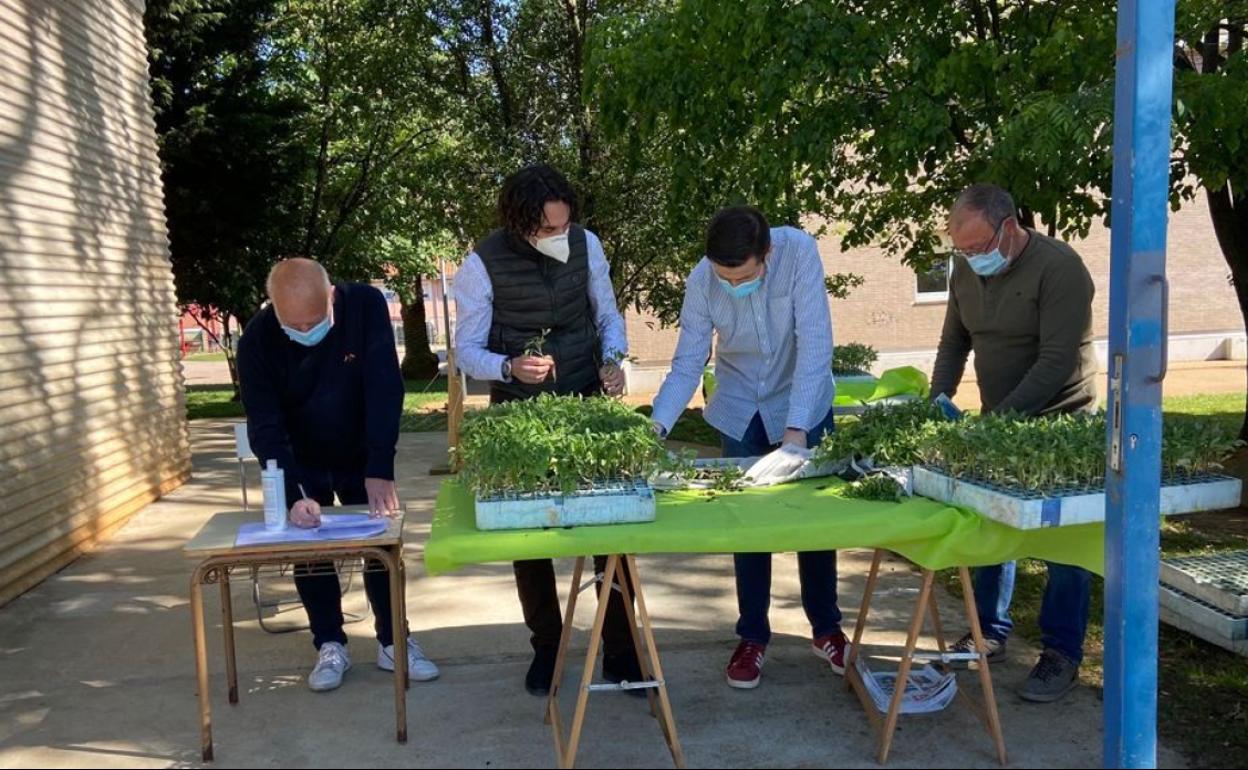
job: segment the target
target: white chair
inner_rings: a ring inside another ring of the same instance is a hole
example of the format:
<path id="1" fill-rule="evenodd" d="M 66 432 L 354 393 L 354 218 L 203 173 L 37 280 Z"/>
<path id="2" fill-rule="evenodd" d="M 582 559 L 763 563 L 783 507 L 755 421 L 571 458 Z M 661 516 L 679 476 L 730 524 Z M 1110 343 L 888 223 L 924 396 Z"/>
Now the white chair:
<path id="1" fill-rule="evenodd" d="M 276 600 L 264 603 L 261 598 L 261 577 L 259 568 L 252 567 L 252 594 L 259 625 L 264 631 L 274 634 L 282 634 L 309 629 L 307 624 L 276 628 L 266 624 L 264 617 L 264 610 L 273 610 L 276 615 L 284 612 L 283 607 L 291 608 L 295 605 L 301 605 L 300 599 Z M 239 470 L 240 487 L 244 511 L 249 511 L 246 462 L 257 459 L 250 446 L 247 422 L 234 423 L 235 441 L 235 452 Z M 351 587 L 355 570 L 349 570 L 345 584 L 341 588 L 341 592 L 344 597 Z M 347 623 L 354 623 L 362 621 L 365 617 L 344 612 L 344 617 Z"/>
<path id="2" fill-rule="evenodd" d="M 246 422 L 234 423 L 235 441 L 235 450 L 238 466 L 243 505 L 243 511 L 249 511 L 248 496 L 248 490 L 245 469 L 245 463 L 249 460 L 254 460 L 255 456 L 251 449 L 248 434 L 248 427 Z"/>

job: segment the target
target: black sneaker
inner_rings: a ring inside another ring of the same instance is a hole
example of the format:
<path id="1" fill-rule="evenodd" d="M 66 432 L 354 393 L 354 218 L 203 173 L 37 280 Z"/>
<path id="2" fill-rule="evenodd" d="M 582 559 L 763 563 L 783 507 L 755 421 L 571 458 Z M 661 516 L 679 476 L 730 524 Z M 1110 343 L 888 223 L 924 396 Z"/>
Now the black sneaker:
<path id="1" fill-rule="evenodd" d="M 619 684 L 623 682 L 638 683 L 650 680 L 643 676 L 638 658 L 635 652 L 631 651 L 627 653 L 603 654 L 602 673 L 603 679 L 610 683 Z M 647 693 L 645 688 L 623 690 L 628 694 L 634 697 L 645 698 Z"/>
<path id="2" fill-rule="evenodd" d="M 558 647 L 540 647 L 535 650 L 533 659 L 525 678 L 525 689 L 531 695 L 539 697 L 549 696 L 558 651 Z"/>
<path id="3" fill-rule="evenodd" d="M 1075 687 L 1078 682 L 1078 665 L 1056 650 L 1049 648 L 1043 651 L 1039 660 L 1030 673 L 1019 693 L 1020 697 L 1024 700 L 1037 703 L 1050 703 L 1058 700 Z"/>
<path id="4" fill-rule="evenodd" d="M 1006 651 L 1006 641 L 989 637 L 982 637 L 987 651 L 987 657 L 990 664 L 1004 658 Z M 951 653 L 977 653 L 972 634 L 967 633 L 949 648 Z M 972 661 L 958 660 L 951 663 L 951 667 L 963 669 L 968 668 Z"/>

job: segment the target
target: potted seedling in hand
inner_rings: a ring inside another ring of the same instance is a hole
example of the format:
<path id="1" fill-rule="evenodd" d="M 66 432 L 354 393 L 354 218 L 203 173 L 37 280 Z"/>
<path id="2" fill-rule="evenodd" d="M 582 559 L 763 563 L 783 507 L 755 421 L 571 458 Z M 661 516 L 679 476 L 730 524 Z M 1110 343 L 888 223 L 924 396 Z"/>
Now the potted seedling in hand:
<path id="1" fill-rule="evenodd" d="M 609 396 L 614 397 L 623 395 L 626 383 L 625 373 L 619 362 L 627 358 L 627 353 L 614 349 L 607 351 L 606 359 L 599 371 L 604 393 Z"/>
<path id="2" fill-rule="evenodd" d="M 526 384 L 539 384 L 543 382 L 549 377 L 553 382 L 557 382 L 557 377 L 554 358 L 545 351 L 548 336 L 551 330 L 547 328 L 542 330 L 540 334 L 530 339 L 526 344 L 523 357 L 515 358 L 512 369 L 512 374 Z"/>

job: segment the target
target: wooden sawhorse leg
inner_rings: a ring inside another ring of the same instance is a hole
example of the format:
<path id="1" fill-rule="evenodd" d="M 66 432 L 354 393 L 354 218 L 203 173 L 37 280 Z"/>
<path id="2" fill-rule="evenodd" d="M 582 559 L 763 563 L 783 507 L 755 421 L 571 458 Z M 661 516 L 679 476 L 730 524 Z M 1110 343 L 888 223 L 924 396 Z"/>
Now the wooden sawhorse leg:
<path id="1" fill-rule="evenodd" d="M 945 641 L 934 590 L 934 570 L 923 570 L 921 587 L 900 660 L 894 692 L 889 709 L 881 718 L 856 666 L 884 551 L 877 549 L 874 554 L 846 665 L 846 683 L 858 697 L 878 737 L 877 761 L 882 765 L 887 761 L 893 737 L 900 717 L 904 686 L 916 657 L 916 648 L 926 617 L 930 613 L 942 664 L 949 655 Z M 960 687 L 958 691 L 958 699 L 981 720 L 994 744 L 999 762 L 1004 766 L 1007 762 L 1005 745 L 988 663 L 987 652 L 980 626 L 968 567 L 959 567 L 959 574 L 964 596 L 964 606 L 977 652 L 978 673 L 984 703 L 977 702 Z"/>
<path id="2" fill-rule="evenodd" d="M 569 734 L 565 737 L 558 701 L 558 696 L 567 658 L 578 595 L 595 584 L 595 579 L 581 585 L 585 564 L 585 556 L 576 560 L 547 707 L 546 722 L 552 726 L 558 768 L 573 768 L 584 725 L 589 693 L 594 692 L 646 688 L 651 712 L 657 716 L 676 768 L 685 768 L 683 752 L 677 735 L 671 706 L 649 615 L 647 610 L 634 556 L 614 554 L 609 556 L 599 589 L 599 598 Z M 593 684 L 593 675 L 612 589 L 620 591 L 626 607 L 642 673 L 648 682 L 619 684 Z M 638 603 L 634 612 L 632 597 Z"/>

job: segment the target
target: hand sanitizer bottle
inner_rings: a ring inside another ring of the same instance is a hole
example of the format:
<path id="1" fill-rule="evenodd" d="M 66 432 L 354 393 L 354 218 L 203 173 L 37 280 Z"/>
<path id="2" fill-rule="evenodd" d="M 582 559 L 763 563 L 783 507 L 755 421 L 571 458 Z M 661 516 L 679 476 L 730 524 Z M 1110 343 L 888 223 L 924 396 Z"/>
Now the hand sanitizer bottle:
<path id="1" fill-rule="evenodd" d="M 287 523 L 287 511 L 284 482 L 284 471 L 277 466 L 275 459 L 268 459 L 266 468 L 262 470 L 261 474 L 263 494 L 265 529 L 273 531 L 285 530 Z"/>

